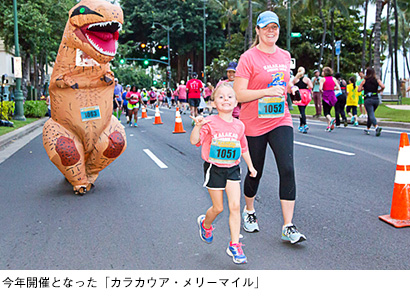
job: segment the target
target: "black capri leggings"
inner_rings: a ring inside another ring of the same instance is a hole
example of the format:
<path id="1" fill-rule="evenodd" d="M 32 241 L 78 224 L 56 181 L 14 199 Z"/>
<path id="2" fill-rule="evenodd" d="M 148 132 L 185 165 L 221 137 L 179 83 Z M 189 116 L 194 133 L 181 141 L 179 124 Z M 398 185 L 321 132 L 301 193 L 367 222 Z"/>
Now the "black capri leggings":
<path id="1" fill-rule="evenodd" d="M 245 196 L 251 198 L 255 196 L 257 192 L 260 180 L 262 176 L 267 146 L 269 144 L 274 154 L 279 174 L 279 194 L 281 200 L 295 200 L 296 194 L 296 189 L 294 167 L 294 151 L 293 147 L 294 143 L 294 139 L 293 128 L 288 126 L 281 126 L 263 135 L 255 137 L 247 136 L 248 146 L 253 165 L 257 171 L 257 177 L 253 178 L 250 177 L 248 172 L 245 178 L 244 191 Z"/>

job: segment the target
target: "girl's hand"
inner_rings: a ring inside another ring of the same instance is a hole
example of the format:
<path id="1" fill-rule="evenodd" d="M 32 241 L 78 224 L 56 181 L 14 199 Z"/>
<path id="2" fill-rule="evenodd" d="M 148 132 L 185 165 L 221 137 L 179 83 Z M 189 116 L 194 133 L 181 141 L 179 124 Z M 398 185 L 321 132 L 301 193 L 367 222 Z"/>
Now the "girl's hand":
<path id="1" fill-rule="evenodd" d="M 194 120 L 195 124 L 195 126 L 199 126 L 201 129 L 201 127 L 209 122 L 210 122 L 210 120 L 206 120 L 203 116 L 199 116 L 195 117 L 191 116 L 189 117 Z"/>
<path id="2" fill-rule="evenodd" d="M 253 178 L 257 176 L 257 172 L 255 168 L 254 167 L 250 167 L 252 168 L 249 168 L 250 177 L 254 177 Z"/>

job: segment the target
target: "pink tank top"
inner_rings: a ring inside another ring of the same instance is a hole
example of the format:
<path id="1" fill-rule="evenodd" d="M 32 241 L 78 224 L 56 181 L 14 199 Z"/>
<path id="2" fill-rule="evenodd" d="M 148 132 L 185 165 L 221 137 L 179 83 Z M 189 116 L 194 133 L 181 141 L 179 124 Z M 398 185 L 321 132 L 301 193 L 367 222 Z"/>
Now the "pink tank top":
<path id="1" fill-rule="evenodd" d="M 332 76 L 327 76 L 329 77 L 325 77 L 325 81 L 323 85 L 323 90 L 334 90 L 335 84 L 335 83 Z"/>

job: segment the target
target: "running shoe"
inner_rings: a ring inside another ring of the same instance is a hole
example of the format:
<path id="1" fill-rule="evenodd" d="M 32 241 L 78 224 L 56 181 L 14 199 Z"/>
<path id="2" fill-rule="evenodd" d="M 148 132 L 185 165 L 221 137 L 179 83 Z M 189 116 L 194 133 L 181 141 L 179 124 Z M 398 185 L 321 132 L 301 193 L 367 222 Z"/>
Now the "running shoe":
<path id="1" fill-rule="evenodd" d="M 307 130 L 309 130 L 309 126 L 308 125 L 304 125 L 304 129 Z"/>
<path id="2" fill-rule="evenodd" d="M 331 122 L 330 126 L 331 130 L 334 130 L 336 120 L 335 122 L 335 120 L 334 118 Z"/>
<path id="3" fill-rule="evenodd" d="M 242 217 L 244 221 L 243 228 L 246 232 L 259 232 L 259 228 L 255 212 L 251 213 L 249 213 L 244 209 L 243 214 L 242 212 Z"/>
<path id="4" fill-rule="evenodd" d="M 344 121 L 344 127 L 347 127 L 348 125 L 347 119 L 345 120 Z"/>
<path id="5" fill-rule="evenodd" d="M 370 135 L 370 131 L 366 129 L 365 128 L 364 132 L 366 135 Z"/>
<path id="6" fill-rule="evenodd" d="M 308 133 L 307 129 L 304 128 L 302 131 L 303 134 L 307 134 Z"/>
<path id="7" fill-rule="evenodd" d="M 376 131 L 376 136 L 380 136 L 382 129 L 381 127 L 377 127 L 375 131 Z"/>
<path id="8" fill-rule="evenodd" d="M 231 241 L 226 251 L 228 255 L 232 257 L 234 263 L 239 264 L 243 264 L 247 263 L 247 258 L 244 253 L 242 248 L 242 244 L 240 243 L 236 243 L 232 244 Z"/>
<path id="9" fill-rule="evenodd" d="M 130 128 L 131 127 L 133 126 L 132 121 L 129 123 Z"/>
<path id="10" fill-rule="evenodd" d="M 332 128 L 330 127 L 328 127 L 324 130 L 327 132 L 331 132 L 332 130 Z"/>
<path id="11" fill-rule="evenodd" d="M 212 243 L 213 239 L 213 231 L 214 229 L 212 225 L 209 229 L 204 228 L 203 224 L 204 218 L 205 220 L 205 215 L 200 215 L 197 220 L 198 225 L 199 227 L 200 239 L 207 243 Z"/>
<path id="12" fill-rule="evenodd" d="M 304 128 L 303 126 L 299 126 L 298 129 L 300 132 L 303 132 Z"/>
<path id="13" fill-rule="evenodd" d="M 353 116 L 352 115 L 350 123 L 353 124 L 355 121 L 355 117 Z"/>
<path id="14" fill-rule="evenodd" d="M 359 125 L 357 121 L 355 122 L 354 123 L 355 128 L 356 127 L 360 126 Z"/>
<path id="15" fill-rule="evenodd" d="M 286 226 L 282 229 L 282 240 L 287 241 L 288 241 L 292 244 L 298 243 L 306 240 L 306 237 L 298 231 L 295 225 L 291 224 Z"/>
<path id="16" fill-rule="evenodd" d="M 134 123 L 134 127 L 138 127 L 138 124 L 136 123 Z"/>

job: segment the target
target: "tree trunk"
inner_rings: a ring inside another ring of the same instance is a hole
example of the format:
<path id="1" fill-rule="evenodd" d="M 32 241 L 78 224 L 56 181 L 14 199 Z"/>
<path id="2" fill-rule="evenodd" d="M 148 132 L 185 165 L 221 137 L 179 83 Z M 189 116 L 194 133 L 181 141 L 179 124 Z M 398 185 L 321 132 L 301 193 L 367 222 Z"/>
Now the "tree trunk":
<path id="1" fill-rule="evenodd" d="M 405 31 L 405 22 L 403 17 L 402 20 L 402 43 L 403 55 L 405 59 L 406 63 L 407 70 L 410 76 L 410 68 L 407 56 L 407 51 L 405 43 L 406 32 Z"/>
<path id="2" fill-rule="evenodd" d="M 247 44 L 247 48 L 248 50 L 251 46 L 253 42 L 252 39 L 253 41 L 252 35 L 253 37 L 253 25 L 252 18 L 253 20 L 252 4 L 252 0 L 248 0 L 248 21 L 247 34 L 248 40 Z"/>
<path id="3" fill-rule="evenodd" d="M 369 44 L 368 48 L 369 56 L 368 66 L 371 67 L 373 67 L 373 62 L 372 64 L 373 60 L 372 58 L 373 54 L 372 49 L 372 44 L 374 33 L 375 26 L 373 25 L 371 33 L 369 39 Z"/>
<path id="4" fill-rule="evenodd" d="M 272 1 L 271 0 L 267 0 L 267 10 L 273 11 L 271 10 L 273 10 L 272 7 Z"/>
<path id="5" fill-rule="evenodd" d="M 398 30 L 399 24 L 397 6 L 397 0 L 393 0 L 394 11 L 395 21 L 395 27 L 394 46 L 394 52 L 395 58 L 394 63 L 395 67 L 396 87 L 397 94 L 401 94 L 400 83 L 399 75 L 398 62 Z"/>
<path id="6" fill-rule="evenodd" d="M 376 0 L 376 14 L 375 23 L 374 52 L 374 67 L 377 78 L 381 79 L 381 61 L 380 57 L 381 47 L 381 24 L 382 4 L 382 0 Z"/>
<path id="7" fill-rule="evenodd" d="M 388 42 L 389 56 L 391 61 L 390 62 L 391 67 L 390 68 L 391 71 L 390 74 L 391 92 L 393 95 L 394 91 L 393 87 L 394 77 L 393 73 L 394 69 L 394 63 L 393 50 L 393 46 L 391 34 L 390 18 L 391 12 L 391 8 L 390 1 L 388 1 L 387 6 L 387 19 L 386 17 L 387 28 Z M 384 74 L 384 78 L 386 77 L 387 73 L 387 71 L 385 76 Z"/>
<path id="8" fill-rule="evenodd" d="M 332 57 L 331 66 L 332 70 L 334 70 L 335 52 L 335 40 L 334 23 L 334 9 L 332 6 L 331 11 L 331 31 L 332 39 L 331 44 L 332 42 Z"/>
<path id="9" fill-rule="evenodd" d="M 325 40 L 326 36 L 327 26 L 326 20 L 323 14 L 322 9 L 322 2 L 323 1 L 319 0 L 319 14 L 323 24 L 323 33 L 321 45 L 320 50 L 320 56 L 318 65 L 318 69 L 320 72 L 322 68 L 321 67 L 323 55 L 324 49 Z"/>
<path id="10" fill-rule="evenodd" d="M 366 0 L 364 9 L 365 9 L 364 25 L 363 36 L 362 50 L 362 54 L 361 67 L 363 73 L 365 69 L 365 57 L 366 49 L 367 31 L 367 26 L 366 28 L 367 22 L 368 6 L 369 0 Z"/>

